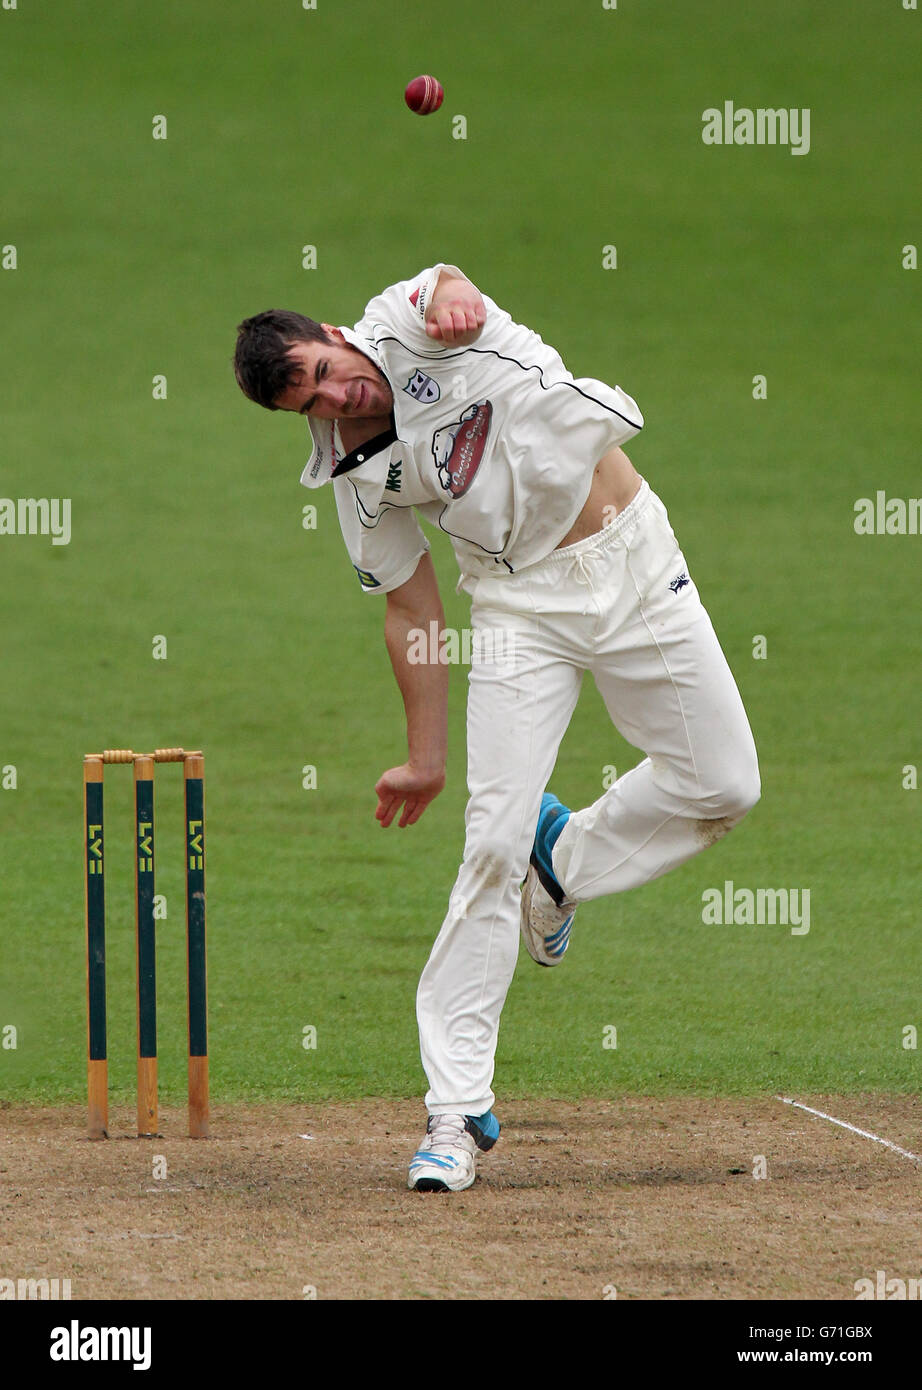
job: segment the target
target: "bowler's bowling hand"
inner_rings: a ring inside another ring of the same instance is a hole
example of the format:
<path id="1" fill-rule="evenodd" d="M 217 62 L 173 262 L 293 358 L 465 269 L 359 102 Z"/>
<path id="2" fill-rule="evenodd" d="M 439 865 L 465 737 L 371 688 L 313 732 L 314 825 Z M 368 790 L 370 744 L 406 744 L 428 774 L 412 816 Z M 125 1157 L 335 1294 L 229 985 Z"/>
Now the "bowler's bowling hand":
<path id="1" fill-rule="evenodd" d="M 420 770 L 406 763 L 385 771 L 374 788 L 378 797 L 376 817 L 384 827 L 389 827 L 402 805 L 403 809 L 398 826 L 403 828 L 416 822 L 430 803 L 445 786 L 445 768 L 433 770 Z"/>

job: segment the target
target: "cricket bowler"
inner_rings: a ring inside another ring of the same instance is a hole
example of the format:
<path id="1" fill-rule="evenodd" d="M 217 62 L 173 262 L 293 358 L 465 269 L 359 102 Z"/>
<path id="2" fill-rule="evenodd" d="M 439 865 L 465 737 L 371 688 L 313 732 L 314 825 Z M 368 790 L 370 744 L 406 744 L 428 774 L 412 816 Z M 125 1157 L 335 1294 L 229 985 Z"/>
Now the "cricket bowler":
<path id="1" fill-rule="evenodd" d="M 474 643 L 467 706 L 468 790 L 464 855 L 443 922 L 419 983 L 416 1010 L 427 1085 L 428 1132 L 410 1163 L 408 1185 L 417 1191 L 462 1191 L 474 1183 L 476 1152 L 490 1150 L 499 1136 L 492 1086 L 499 1019 L 517 961 L 519 937 L 539 965 L 558 968 L 568 950 L 577 904 L 647 884 L 715 842 L 739 822 L 760 796 L 758 760 L 744 705 L 661 501 L 621 449 L 644 425 L 638 406 L 620 387 L 570 375 L 558 353 L 484 294 L 454 265 L 437 264 L 373 297 L 355 327 L 317 323 L 294 312 L 269 310 L 239 325 L 234 367 L 241 391 L 261 407 L 303 414 L 310 430 L 310 455 L 300 480 L 309 489 L 332 483 L 343 538 L 363 591 L 385 597 L 384 638 L 406 711 L 407 760 L 379 777 L 376 816 L 383 826 L 412 826 L 445 785 L 448 669 L 433 650 L 428 660 L 411 659 L 420 634 L 444 629 L 442 602 L 420 517 L 450 538 L 470 601 Z M 591 672 L 614 726 L 646 756 L 587 807 L 570 810 L 546 789 L 586 671 Z"/>

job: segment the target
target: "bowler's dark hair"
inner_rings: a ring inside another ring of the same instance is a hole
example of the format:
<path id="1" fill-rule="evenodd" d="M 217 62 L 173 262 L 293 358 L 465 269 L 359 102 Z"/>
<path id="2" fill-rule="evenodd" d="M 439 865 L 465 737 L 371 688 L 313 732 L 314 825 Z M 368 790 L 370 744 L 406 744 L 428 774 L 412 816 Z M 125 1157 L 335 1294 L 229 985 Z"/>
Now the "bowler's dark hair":
<path id="1" fill-rule="evenodd" d="M 267 310 L 245 320 L 237 328 L 237 341 L 233 363 L 236 379 L 243 393 L 252 401 L 270 410 L 278 409 L 275 403 L 288 387 L 298 383 L 302 369 L 288 355 L 289 349 L 298 342 L 331 341 L 320 324 L 296 312 L 281 310 Z"/>

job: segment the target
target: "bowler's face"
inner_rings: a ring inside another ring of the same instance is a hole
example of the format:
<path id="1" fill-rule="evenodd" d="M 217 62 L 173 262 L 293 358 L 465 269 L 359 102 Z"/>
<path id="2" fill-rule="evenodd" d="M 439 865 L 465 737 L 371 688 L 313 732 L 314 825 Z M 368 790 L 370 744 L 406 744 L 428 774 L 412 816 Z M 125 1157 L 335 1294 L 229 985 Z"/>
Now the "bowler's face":
<path id="1" fill-rule="evenodd" d="M 300 379 L 278 397 L 275 403 L 278 408 L 324 419 L 389 417 L 393 403 L 393 394 L 384 376 L 365 354 L 346 343 L 340 331 L 331 325 L 322 324 L 330 339 L 328 343 L 317 341 L 298 343 L 290 348 L 288 355 L 300 368 Z"/>

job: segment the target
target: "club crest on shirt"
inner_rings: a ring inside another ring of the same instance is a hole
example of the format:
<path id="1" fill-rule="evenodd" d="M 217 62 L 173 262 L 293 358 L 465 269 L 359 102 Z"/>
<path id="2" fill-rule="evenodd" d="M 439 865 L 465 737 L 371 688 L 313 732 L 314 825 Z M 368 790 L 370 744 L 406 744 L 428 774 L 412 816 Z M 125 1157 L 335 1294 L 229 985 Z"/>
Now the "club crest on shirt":
<path id="1" fill-rule="evenodd" d="M 461 498 L 472 484 L 483 455 L 492 418 L 492 405 L 488 400 L 475 404 L 465 411 L 459 420 L 437 431 L 433 436 L 432 447 L 441 485 L 455 498 Z"/>
<path id="2" fill-rule="evenodd" d="M 437 383 L 430 377 L 417 368 L 403 389 L 412 397 L 424 403 L 431 403 L 437 401 L 440 397 L 440 389 Z"/>

